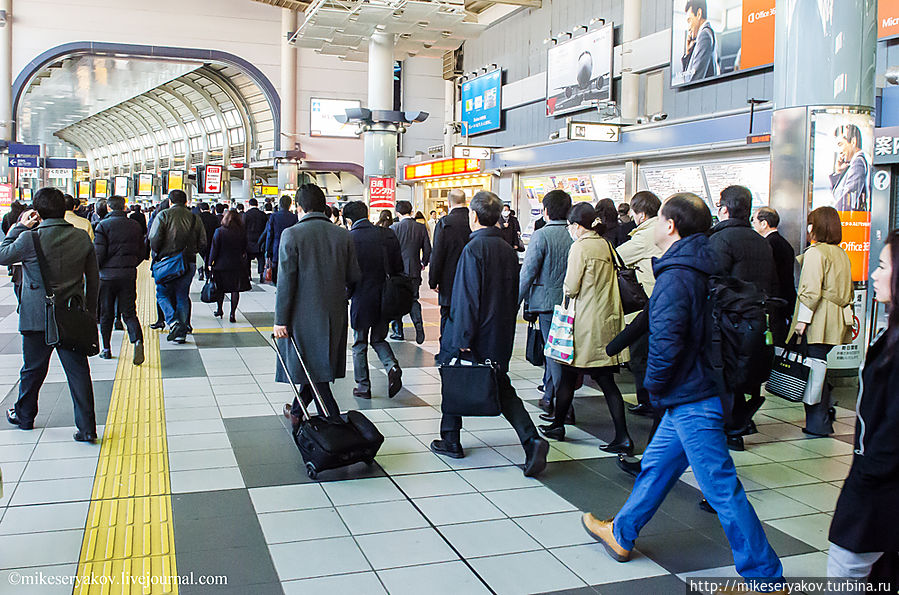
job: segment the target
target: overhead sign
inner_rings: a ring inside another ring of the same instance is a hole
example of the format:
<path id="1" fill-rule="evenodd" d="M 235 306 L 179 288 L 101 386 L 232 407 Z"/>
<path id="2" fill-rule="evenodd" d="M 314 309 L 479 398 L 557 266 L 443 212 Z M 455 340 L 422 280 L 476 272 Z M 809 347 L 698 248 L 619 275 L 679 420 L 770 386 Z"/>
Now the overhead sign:
<path id="1" fill-rule="evenodd" d="M 13 143 L 8 144 L 8 151 L 9 155 L 31 155 L 38 156 L 40 153 L 40 146 L 36 145 Z"/>
<path id="2" fill-rule="evenodd" d="M 570 41 L 551 47 L 548 51 L 546 106 L 546 115 L 550 116 L 588 109 L 611 99 L 611 88 L 613 60 L 613 25 L 610 23 L 599 29 L 574 38 Z"/>
<path id="3" fill-rule="evenodd" d="M 615 125 L 581 122 L 569 122 L 568 127 L 568 138 L 572 140 L 581 140 L 605 142 L 618 142 L 620 138 L 620 127 Z"/>
<path id="4" fill-rule="evenodd" d="M 356 124 L 342 124 L 334 118 L 338 115 L 345 115 L 345 109 L 361 108 L 361 100 L 350 100 L 315 98 L 310 98 L 310 136 L 317 137 L 342 137 L 353 138 L 357 137 L 356 130 Z"/>
<path id="5" fill-rule="evenodd" d="M 373 177 L 369 179 L 369 191 L 370 207 L 373 209 L 391 209 L 395 207 L 396 201 L 396 182 L 395 178 L 387 177 Z"/>
<path id="6" fill-rule="evenodd" d="M 72 178 L 74 173 L 72 169 L 62 168 L 51 168 L 46 170 L 47 176 L 52 179 L 68 179 Z"/>
<path id="7" fill-rule="evenodd" d="M 404 171 L 405 180 L 419 180 L 437 178 L 456 175 L 480 173 L 481 168 L 479 160 L 473 159 L 443 159 L 440 160 L 405 166 Z"/>
<path id="8" fill-rule="evenodd" d="M 136 196 L 152 196 L 153 192 L 153 174 L 147 173 L 140 173 L 138 176 L 138 186 Z"/>
<path id="9" fill-rule="evenodd" d="M 462 110 L 462 121 L 468 124 L 462 132 L 468 135 L 483 133 L 497 130 L 501 128 L 501 101 L 502 73 L 501 69 L 496 69 L 462 84 L 461 92 Z"/>
<path id="10" fill-rule="evenodd" d="M 770 143 L 771 139 L 771 133 L 765 133 L 767 134 L 749 135 L 747 137 L 747 145 L 760 144 Z"/>
<path id="11" fill-rule="evenodd" d="M 37 168 L 39 165 L 39 157 L 35 155 L 33 156 L 16 156 L 10 155 L 9 160 L 9 167 L 30 168 Z"/>
<path id="12" fill-rule="evenodd" d="M 488 160 L 492 158 L 493 153 L 493 149 L 489 147 L 469 146 L 462 145 L 453 147 L 453 157 L 457 159 L 467 159 Z"/>
<path id="13" fill-rule="evenodd" d="M 222 166 L 216 165 L 207 165 L 205 169 L 204 184 L 203 192 L 206 194 L 220 194 L 222 190 Z"/>
<path id="14" fill-rule="evenodd" d="M 38 168 L 28 167 L 19 167 L 18 172 L 19 177 L 24 178 L 36 178 L 40 177 L 40 171 Z"/>

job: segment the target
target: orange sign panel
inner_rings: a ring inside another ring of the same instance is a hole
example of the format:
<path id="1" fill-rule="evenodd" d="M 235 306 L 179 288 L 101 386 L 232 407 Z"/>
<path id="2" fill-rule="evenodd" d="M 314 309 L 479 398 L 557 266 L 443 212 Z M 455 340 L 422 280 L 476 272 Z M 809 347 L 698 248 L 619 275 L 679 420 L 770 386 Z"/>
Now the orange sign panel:
<path id="1" fill-rule="evenodd" d="M 480 173 L 480 162 L 475 159 L 443 159 L 424 163 L 409 165 L 405 166 L 405 180 L 419 180 L 463 174 Z"/>
<path id="2" fill-rule="evenodd" d="M 743 0 L 742 10 L 743 18 L 741 37 L 740 69 L 744 70 L 774 63 L 775 11 L 775 0 Z"/>
<path id="3" fill-rule="evenodd" d="M 899 0 L 878 0 L 878 38 L 883 39 L 899 35 Z"/>

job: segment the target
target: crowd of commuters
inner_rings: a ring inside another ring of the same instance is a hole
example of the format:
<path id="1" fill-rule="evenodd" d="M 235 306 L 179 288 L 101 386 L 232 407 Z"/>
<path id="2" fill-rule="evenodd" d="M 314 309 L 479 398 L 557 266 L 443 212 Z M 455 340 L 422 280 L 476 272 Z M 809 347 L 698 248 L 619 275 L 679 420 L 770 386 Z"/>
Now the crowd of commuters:
<path id="1" fill-rule="evenodd" d="M 744 386 L 722 395 L 708 358 L 707 303 L 710 276 L 726 276 L 746 283 L 766 298 L 769 326 L 775 345 L 803 338 L 812 357 L 821 358 L 850 339 L 853 313 L 850 262 L 842 247 L 840 215 L 829 206 L 808 214 L 808 247 L 799 257 L 778 231 L 779 213 L 767 206 L 752 212 L 752 194 L 743 186 L 726 187 L 717 202 L 717 223 L 705 202 L 693 193 L 675 194 L 664 201 L 644 190 L 617 207 L 612 200 L 574 203 L 563 189 L 547 192 L 525 251 L 521 226 L 508 204 L 485 190 L 468 199 L 460 189 L 449 192 L 447 214 L 414 212 L 409 200 L 374 215 L 362 200 L 331 207 L 320 187 L 306 183 L 292 196 L 282 196 L 276 207 L 250 199 L 248 209 L 201 202 L 191 211 L 186 193 L 174 189 L 147 219 L 139 207 L 128 214 L 124 197 L 113 196 L 85 212 L 77 200 L 49 187 L 37 192 L 32 209 L 17 201 L 3 219 L 0 264 L 7 266 L 17 290 L 24 359 L 16 405 L 7 411 L 7 420 L 25 430 L 33 428 L 39 391 L 55 348 L 63 365 L 75 404 L 76 440 L 96 441 L 96 422 L 87 356 L 46 342 L 46 274 L 58 301 L 76 297 L 99 322 L 102 358 L 112 358 L 111 334 L 120 319 L 129 336 L 135 366 L 144 363 L 143 332 L 136 314 L 136 270 L 148 257 L 152 260 L 160 319 L 151 328 L 169 328 L 169 341 L 184 343 L 191 330 L 190 287 L 201 256 L 200 278 L 216 285 L 218 318 L 228 296 L 231 322 L 235 323 L 240 293 L 250 289 L 253 261 L 259 281 L 276 284 L 274 336 L 297 340 L 305 365 L 279 341 L 286 370 L 278 366 L 276 381 L 297 383 L 304 406 L 313 401 L 313 387 L 322 396 L 319 413 L 328 417 L 340 413 L 330 383 L 346 375 L 347 327 L 353 330 L 354 397 L 372 399 L 367 347 L 372 346 L 387 375 L 389 399 L 402 390 L 402 367 L 388 340 L 404 341 L 403 322 L 385 317 L 384 287 L 392 276 L 407 276 L 415 293 L 410 316 L 418 344 L 426 340 L 419 298 L 424 269 L 429 268 L 428 285 L 437 292 L 440 317 L 438 365 L 467 353 L 496 364 L 500 410 L 517 434 L 525 453 L 524 475 L 533 476 L 545 469 L 550 440 L 565 440 L 566 426 L 576 424 L 573 396 L 585 376 L 593 379 L 605 398 L 614 429 L 602 449 L 620 455 L 620 467 L 637 477 L 630 497 L 610 521 L 584 515 L 583 526 L 619 563 L 629 560 L 639 535 L 684 470 L 690 465 L 710 511 L 716 512 L 732 548 L 737 571 L 758 590 L 773 590 L 784 572 L 740 483 L 729 450 L 743 450 L 742 436 L 756 432 L 752 417 L 764 400 L 760 385 Z M 899 409 L 889 390 L 897 381 L 899 266 L 894 258 L 899 239 L 895 231 L 886 240 L 874 278 L 875 299 L 889 306 L 889 326 L 868 351 L 858 409 L 855 455 L 832 521 L 829 575 L 864 579 L 883 552 L 896 551 L 897 454 L 899 450 Z M 536 429 L 508 375 L 521 304 L 548 342 L 555 308 L 564 305 L 572 312 L 573 355 L 566 362 L 546 357 L 540 405 L 546 425 Z M 444 414 L 430 450 L 442 456 L 462 459 L 462 417 Z M 831 435 L 835 416 L 829 385 L 825 382 L 820 403 L 806 406 L 806 433 L 814 437 Z M 642 312 L 624 315 L 617 263 L 633 270 L 649 301 Z M 649 443 L 640 461 L 632 458 L 634 444 L 627 427 L 626 412 L 654 418 Z M 625 365 L 634 377 L 637 402 L 627 408 L 615 377 Z M 283 407 L 294 427 L 302 422 L 299 399 Z M 51 266 L 42 274 L 39 259 L 41 249 Z"/>

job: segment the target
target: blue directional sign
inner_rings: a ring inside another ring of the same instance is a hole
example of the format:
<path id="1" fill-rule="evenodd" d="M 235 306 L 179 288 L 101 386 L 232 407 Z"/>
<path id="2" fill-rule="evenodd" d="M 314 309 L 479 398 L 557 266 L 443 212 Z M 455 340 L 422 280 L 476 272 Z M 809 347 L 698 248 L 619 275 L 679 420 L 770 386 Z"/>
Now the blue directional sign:
<path id="1" fill-rule="evenodd" d="M 497 69 L 462 84 L 462 119 L 467 125 L 467 130 L 462 130 L 469 135 L 493 131 L 501 128 L 501 90 L 502 84 L 501 69 Z"/>
<path id="2" fill-rule="evenodd" d="M 34 168 L 39 167 L 39 157 L 36 155 L 32 155 L 28 156 L 9 156 L 9 167 Z"/>
<path id="3" fill-rule="evenodd" d="M 11 155 L 40 155 L 40 145 L 35 145 L 15 143 L 10 143 L 8 147 L 8 153 Z"/>

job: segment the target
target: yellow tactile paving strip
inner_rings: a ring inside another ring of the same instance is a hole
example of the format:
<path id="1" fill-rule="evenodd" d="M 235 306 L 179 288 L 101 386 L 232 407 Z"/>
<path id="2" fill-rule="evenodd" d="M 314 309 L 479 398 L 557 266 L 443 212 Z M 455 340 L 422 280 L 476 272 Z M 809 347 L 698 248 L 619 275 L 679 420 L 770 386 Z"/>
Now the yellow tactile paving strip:
<path id="1" fill-rule="evenodd" d="M 148 328 L 156 316 L 155 287 L 146 264 L 139 269 L 137 310 L 144 329 L 145 361 L 140 367 L 132 364 L 132 347 L 126 336 L 122 346 L 100 453 L 80 557 L 78 575 L 83 582 L 74 589 L 74 595 L 134 593 L 138 594 L 177 593 L 177 586 L 172 579 L 176 574 L 171 496 L 158 333 Z"/>

